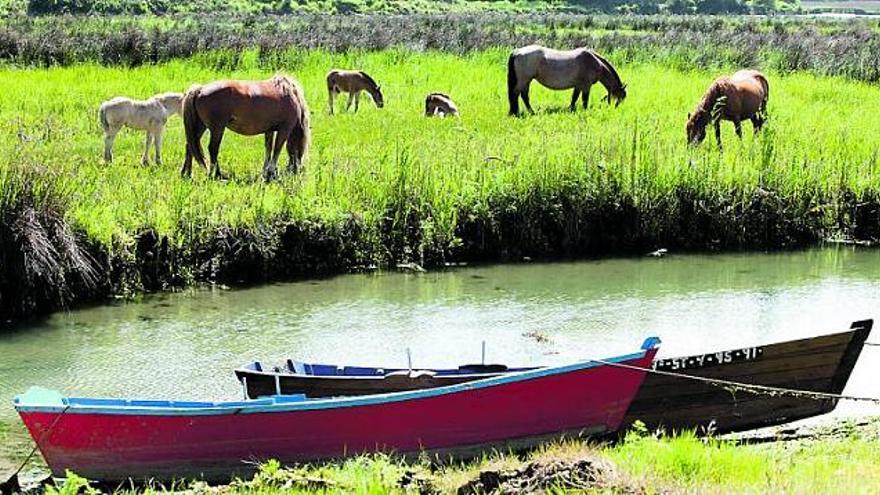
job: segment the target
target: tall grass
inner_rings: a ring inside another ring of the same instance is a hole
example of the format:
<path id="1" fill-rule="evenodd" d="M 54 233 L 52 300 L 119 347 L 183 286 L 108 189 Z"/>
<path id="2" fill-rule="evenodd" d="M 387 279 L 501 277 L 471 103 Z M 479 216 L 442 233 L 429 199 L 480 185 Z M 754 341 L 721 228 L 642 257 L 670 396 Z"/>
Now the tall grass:
<path id="1" fill-rule="evenodd" d="M 77 299 L 82 300 L 91 297 L 104 279 L 99 272 L 99 264 L 92 255 L 82 235 L 74 230 L 64 216 L 70 198 L 61 180 L 40 166 L 13 164 L 0 168 L 0 314 L 6 320 L 28 315 L 37 311 L 55 309 Z"/>

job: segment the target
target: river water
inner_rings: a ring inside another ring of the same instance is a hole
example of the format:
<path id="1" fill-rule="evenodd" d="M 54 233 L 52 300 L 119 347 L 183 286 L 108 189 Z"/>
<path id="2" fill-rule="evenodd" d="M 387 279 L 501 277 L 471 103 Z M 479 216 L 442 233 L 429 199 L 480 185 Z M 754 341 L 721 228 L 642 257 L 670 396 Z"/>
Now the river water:
<path id="1" fill-rule="evenodd" d="M 673 255 L 667 257 L 484 266 L 415 274 L 361 274 L 236 290 L 204 289 L 146 297 L 137 302 L 123 302 L 62 313 L 0 333 L 0 420 L 14 421 L 13 397 L 33 384 L 49 387 L 73 395 L 184 399 L 238 399 L 242 395 L 231 369 L 255 359 L 274 364 L 291 357 L 322 362 L 406 367 L 406 349 L 410 349 L 414 367 L 452 366 L 480 360 L 481 342 L 486 341 L 488 361 L 517 365 L 553 364 L 635 351 L 647 335 L 662 337 L 661 356 L 720 350 L 846 330 L 853 320 L 880 316 L 880 250 L 839 247 L 778 254 Z M 845 392 L 880 397 L 880 347 L 867 347 Z M 880 408 L 842 402 L 836 414 L 880 414 Z M 880 342 L 879 330 L 868 341 Z"/>

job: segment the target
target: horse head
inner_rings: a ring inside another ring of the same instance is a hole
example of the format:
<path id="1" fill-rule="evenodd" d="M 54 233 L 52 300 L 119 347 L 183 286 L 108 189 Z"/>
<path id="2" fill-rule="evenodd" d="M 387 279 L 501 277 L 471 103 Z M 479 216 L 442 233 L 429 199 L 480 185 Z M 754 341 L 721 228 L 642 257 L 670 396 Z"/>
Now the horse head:
<path id="1" fill-rule="evenodd" d="M 169 116 L 175 114 L 182 115 L 182 102 L 184 95 L 181 93 L 166 93 L 158 96 L 160 103 L 165 109 Z"/>
<path id="2" fill-rule="evenodd" d="M 381 86 L 377 85 L 372 89 L 370 91 L 371 97 L 373 98 L 374 102 L 378 108 L 384 108 L 384 99 L 383 95 L 381 91 Z"/>
<path id="3" fill-rule="evenodd" d="M 705 139 L 706 133 L 706 128 L 708 124 L 708 116 L 703 112 L 697 111 L 693 115 L 689 113 L 686 125 L 687 141 L 689 145 L 696 145 L 701 143 Z"/>
<path id="4" fill-rule="evenodd" d="M 621 83 L 618 87 L 614 89 L 609 91 L 605 98 L 606 102 L 610 105 L 613 101 L 615 107 L 619 106 L 627 96 L 626 89 L 626 84 Z"/>

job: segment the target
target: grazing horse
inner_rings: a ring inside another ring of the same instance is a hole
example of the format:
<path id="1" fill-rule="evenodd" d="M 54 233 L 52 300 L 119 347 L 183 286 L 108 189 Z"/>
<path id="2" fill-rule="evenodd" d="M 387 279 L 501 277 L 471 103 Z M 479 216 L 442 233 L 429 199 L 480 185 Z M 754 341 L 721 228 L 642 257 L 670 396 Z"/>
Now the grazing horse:
<path id="1" fill-rule="evenodd" d="M 182 93 L 164 93 L 152 97 L 145 101 L 134 100 L 124 97 L 116 97 L 101 104 L 99 111 L 99 118 L 104 134 L 104 158 L 107 163 L 112 162 L 115 137 L 122 127 L 126 127 L 146 131 L 146 141 L 142 161 L 144 165 L 149 164 L 148 154 L 152 142 L 155 148 L 155 159 L 157 164 L 161 164 L 161 151 L 162 135 L 168 119 L 172 114 L 180 114 Z"/>
<path id="2" fill-rule="evenodd" d="M 247 136 L 263 134 L 265 139 L 265 154 L 263 166 L 263 175 L 266 181 L 272 180 L 277 172 L 277 162 L 282 148 L 286 141 L 289 158 L 288 171 L 295 173 L 302 163 L 310 142 L 310 116 L 303 91 L 298 82 L 289 77 L 280 75 L 264 81 L 240 81 L 228 80 L 193 86 L 184 97 L 182 110 L 186 135 L 186 156 L 180 172 L 183 177 L 191 176 L 192 158 L 208 171 L 209 177 L 222 177 L 218 162 L 219 149 L 225 129 Z M 206 129 L 210 132 L 209 150 L 211 167 L 206 166 L 200 140 Z"/>
<path id="3" fill-rule="evenodd" d="M 706 128 L 711 121 L 714 125 L 717 144 L 721 148 L 720 120 L 728 120 L 733 122 L 738 136 L 742 138 L 741 120 L 751 120 L 755 133 L 759 132 L 766 118 L 766 107 L 769 94 L 769 86 L 766 77 L 758 71 L 742 70 L 729 77 L 722 77 L 715 80 L 708 89 L 698 104 L 693 114 L 689 114 L 686 126 L 688 144 L 699 144 L 705 139 Z"/>
<path id="4" fill-rule="evenodd" d="M 374 102 L 378 108 L 383 108 L 384 101 L 380 86 L 369 75 L 362 71 L 333 69 L 328 73 L 326 78 L 329 97 L 329 112 L 332 116 L 334 112 L 334 99 L 336 95 L 342 92 L 349 92 L 349 97 L 346 107 L 347 111 L 351 106 L 354 101 L 354 111 L 357 112 L 359 104 L 360 91 L 367 91 L 371 96 Z"/>
<path id="5" fill-rule="evenodd" d="M 626 98 L 626 87 L 613 67 L 608 61 L 593 51 L 585 48 L 563 51 L 546 48 L 538 45 L 530 45 L 511 52 L 508 62 L 508 91 L 510 110 L 510 115 L 518 115 L 520 96 L 530 113 L 534 114 L 529 99 L 529 87 L 532 80 L 536 79 L 546 87 L 559 90 L 574 88 L 570 106 L 571 111 L 575 110 L 578 97 L 582 95 L 583 108 L 587 108 L 591 86 L 599 81 L 608 91 L 606 100 L 609 104 L 614 100 L 616 106 Z"/>
<path id="6" fill-rule="evenodd" d="M 425 116 L 429 117 L 434 116 L 444 117 L 445 115 L 458 116 L 459 112 L 457 107 L 450 97 L 448 95 L 441 93 L 431 93 L 426 97 L 425 104 Z"/>

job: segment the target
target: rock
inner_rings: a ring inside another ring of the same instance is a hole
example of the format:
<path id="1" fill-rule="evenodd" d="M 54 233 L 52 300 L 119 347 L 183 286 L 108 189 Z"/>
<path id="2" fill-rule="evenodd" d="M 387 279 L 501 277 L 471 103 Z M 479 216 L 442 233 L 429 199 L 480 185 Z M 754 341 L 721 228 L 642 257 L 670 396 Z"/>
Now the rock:
<path id="1" fill-rule="evenodd" d="M 408 470 L 403 473 L 398 481 L 398 486 L 407 491 L 414 491 L 421 495 L 439 495 L 441 492 L 437 489 L 432 480 L 432 479 L 425 475 L 412 470 Z"/>
<path id="2" fill-rule="evenodd" d="M 415 272 L 419 273 L 423 273 L 427 271 L 423 267 L 416 263 L 411 262 L 409 263 L 400 263 L 396 265 L 396 269 L 403 271 Z"/>
<path id="3" fill-rule="evenodd" d="M 608 480 L 614 478 L 615 467 L 608 461 L 594 457 L 584 457 L 574 460 L 541 460 L 533 461 L 518 469 L 510 470 L 484 470 L 475 478 L 458 488 L 457 495 L 473 495 L 493 493 L 502 494 L 519 494 L 542 493 L 549 489 L 580 490 L 608 488 Z"/>

